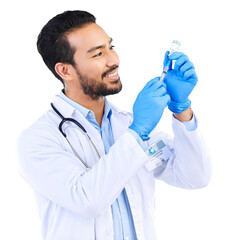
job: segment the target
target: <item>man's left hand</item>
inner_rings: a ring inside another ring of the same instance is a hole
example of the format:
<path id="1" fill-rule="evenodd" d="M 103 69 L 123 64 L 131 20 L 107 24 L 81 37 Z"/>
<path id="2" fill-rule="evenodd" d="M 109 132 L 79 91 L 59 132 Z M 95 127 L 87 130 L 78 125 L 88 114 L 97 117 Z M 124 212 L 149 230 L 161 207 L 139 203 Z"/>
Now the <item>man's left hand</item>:
<path id="1" fill-rule="evenodd" d="M 192 91 L 196 84 L 198 80 L 193 63 L 189 61 L 188 57 L 184 54 L 180 52 L 176 52 L 168 56 L 168 52 L 166 52 L 164 62 L 164 67 L 168 62 L 170 59 L 171 61 L 168 72 L 167 73 L 164 80 L 167 86 L 167 91 L 171 98 L 171 100 L 168 106 L 171 111 L 175 113 L 180 113 L 184 111 L 190 107 L 191 106 L 191 102 L 188 97 Z M 176 60 L 174 67 L 174 69 L 172 69 L 172 60 Z"/>

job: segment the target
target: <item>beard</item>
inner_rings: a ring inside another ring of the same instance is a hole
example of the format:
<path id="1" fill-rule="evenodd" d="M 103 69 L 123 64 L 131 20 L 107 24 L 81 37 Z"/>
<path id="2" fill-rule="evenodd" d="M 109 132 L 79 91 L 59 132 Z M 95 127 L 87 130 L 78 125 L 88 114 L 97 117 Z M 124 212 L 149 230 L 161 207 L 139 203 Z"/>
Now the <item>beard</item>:
<path id="1" fill-rule="evenodd" d="M 114 86 L 108 88 L 106 84 L 103 82 L 97 82 L 96 78 L 91 78 L 85 75 L 82 75 L 76 67 L 76 72 L 79 78 L 81 87 L 84 93 L 85 94 L 89 96 L 92 100 L 97 100 L 102 97 L 115 94 L 120 92 L 122 89 L 122 84 L 119 77 L 117 80 L 111 82 L 111 84 Z M 107 72 L 104 74 L 102 74 L 101 78 L 102 80 Z M 112 68 L 109 72 L 116 68 L 117 67 L 113 68 Z"/>

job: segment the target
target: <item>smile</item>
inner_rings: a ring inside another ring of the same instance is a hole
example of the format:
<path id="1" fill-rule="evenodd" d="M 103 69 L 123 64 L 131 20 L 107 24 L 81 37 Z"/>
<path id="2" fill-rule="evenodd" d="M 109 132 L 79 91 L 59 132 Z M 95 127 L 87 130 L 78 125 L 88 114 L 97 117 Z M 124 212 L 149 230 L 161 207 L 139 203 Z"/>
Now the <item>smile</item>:
<path id="1" fill-rule="evenodd" d="M 110 73 L 104 76 L 107 78 L 114 78 L 119 77 L 118 73 L 118 69 L 114 70 L 116 71 L 113 71 Z"/>

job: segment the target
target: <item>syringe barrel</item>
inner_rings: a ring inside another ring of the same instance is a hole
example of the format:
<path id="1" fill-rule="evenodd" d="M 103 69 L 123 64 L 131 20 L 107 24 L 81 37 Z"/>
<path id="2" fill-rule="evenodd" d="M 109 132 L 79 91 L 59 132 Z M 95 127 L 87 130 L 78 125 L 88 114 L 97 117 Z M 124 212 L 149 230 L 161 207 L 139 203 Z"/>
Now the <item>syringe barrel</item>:
<path id="1" fill-rule="evenodd" d="M 181 45 L 180 41 L 174 40 L 173 40 L 169 50 L 169 52 L 168 56 L 169 56 L 173 53 L 179 51 Z M 171 61 L 169 60 L 165 67 L 164 68 L 162 73 L 160 77 L 160 81 L 164 81 L 164 78 L 167 72 Z"/>

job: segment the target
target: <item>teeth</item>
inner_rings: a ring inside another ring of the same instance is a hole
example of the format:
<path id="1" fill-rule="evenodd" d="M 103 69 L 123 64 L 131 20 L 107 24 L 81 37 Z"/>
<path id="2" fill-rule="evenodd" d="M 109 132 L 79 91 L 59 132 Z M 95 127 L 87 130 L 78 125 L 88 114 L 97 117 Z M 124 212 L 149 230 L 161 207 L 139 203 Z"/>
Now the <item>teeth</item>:
<path id="1" fill-rule="evenodd" d="M 106 75 L 106 77 L 113 77 L 117 75 L 118 73 L 118 71 L 116 71 L 116 72 L 112 74 Z"/>

